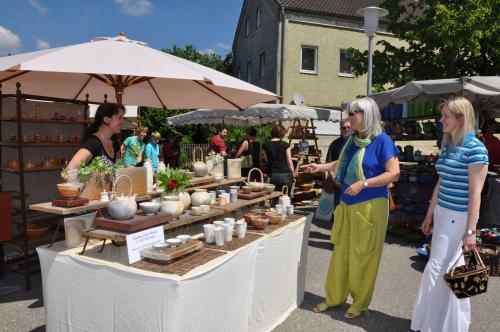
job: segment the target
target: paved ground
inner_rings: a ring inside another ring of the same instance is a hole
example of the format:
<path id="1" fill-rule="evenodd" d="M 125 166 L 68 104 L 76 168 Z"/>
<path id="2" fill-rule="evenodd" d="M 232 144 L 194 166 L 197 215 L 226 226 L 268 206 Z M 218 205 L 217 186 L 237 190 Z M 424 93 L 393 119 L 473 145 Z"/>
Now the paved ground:
<path id="1" fill-rule="evenodd" d="M 329 225 L 316 222 L 312 226 L 310 234 L 306 290 L 304 302 L 274 331 L 279 332 L 302 331 L 306 332 L 325 331 L 409 331 L 412 308 L 425 262 L 416 256 L 414 248 L 393 238 L 387 237 L 375 292 L 368 316 L 351 321 L 343 318 L 344 312 L 348 309 L 348 305 L 319 314 L 315 314 L 311 311 L 315 304 L 321 301 L 324 293 L 324 280 L 331 253 L 331 246 L 329 242 Z M 0 331 L 44 331 L 44 315 L 41 285 L 39 274 L 34 281 L 33 290 L 29 292 L 18 291 L 5 295 L 1 293 L 8 286 L 22 285 L 21 277 L 10 273 L 0 285 Z M 472 298 L 473 320 L 471 331 L 491 331 L 498 330 L 498 315 L 500 308 L 500 277 L 490 278 L 488 294 Z"/>

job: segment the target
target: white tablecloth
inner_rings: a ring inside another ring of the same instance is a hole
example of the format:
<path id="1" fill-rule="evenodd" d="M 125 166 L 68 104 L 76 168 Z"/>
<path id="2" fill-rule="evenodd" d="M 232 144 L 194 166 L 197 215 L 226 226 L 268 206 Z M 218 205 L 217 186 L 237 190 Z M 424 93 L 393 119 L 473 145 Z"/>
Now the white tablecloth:
<path id="1" fill-rule="evenodd" d="M 303 301 L 309 228 L 311 219 L 309 215 L 235 251 L 230 252 L 191 271 L 182 277 L 145 271 L 126 266 L 126 250 L 107 245 L 102 253 L 96 253 L 100 245 L 93 246 L 83 257 L 77 254 L 79 249 L 65 249 L 63 243 L 58 243 L 51 248 L 41 247 L 37 249 L 40 258 L 47 331 L 230 331 L 267 331 L 279 324 Z"/>

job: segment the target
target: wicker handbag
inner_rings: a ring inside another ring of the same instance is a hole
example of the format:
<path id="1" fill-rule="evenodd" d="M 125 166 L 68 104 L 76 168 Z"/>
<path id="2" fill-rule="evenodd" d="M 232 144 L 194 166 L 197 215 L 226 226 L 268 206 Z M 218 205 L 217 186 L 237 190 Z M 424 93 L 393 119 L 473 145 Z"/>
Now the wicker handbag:
<path id="1" fill-rule="evenodd" d="M 453 265 L 449 273 L 444 275 L 444 279 L 455 295 L 459 298 L 465 298 L 484 293 L 487 291 L 487 288 L 490 266 L 485 266 L 479 254 L 475 248 L 473 254 L 468 264 L 462 266 L 456 267 L 456 265 L 462 254 Z"/>

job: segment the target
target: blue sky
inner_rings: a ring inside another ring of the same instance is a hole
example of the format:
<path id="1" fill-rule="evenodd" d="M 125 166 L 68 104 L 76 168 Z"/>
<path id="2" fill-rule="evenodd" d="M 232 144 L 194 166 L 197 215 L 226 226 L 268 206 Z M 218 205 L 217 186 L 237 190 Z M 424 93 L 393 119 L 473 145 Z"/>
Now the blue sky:
<path id="1" fill-rule="evenodd" d="M 21 53 L 90 41 L 95 36 L 113 37 L 123 30 L 128 38 L 147 42 L 153 49 L 169 48 L 175 44 L 182 46 L 192 43 L 199 51 L 224 53 L 231 47 L 243 0 L 77 0 L 0 0 L 0 57 L 12 53 Z"/>

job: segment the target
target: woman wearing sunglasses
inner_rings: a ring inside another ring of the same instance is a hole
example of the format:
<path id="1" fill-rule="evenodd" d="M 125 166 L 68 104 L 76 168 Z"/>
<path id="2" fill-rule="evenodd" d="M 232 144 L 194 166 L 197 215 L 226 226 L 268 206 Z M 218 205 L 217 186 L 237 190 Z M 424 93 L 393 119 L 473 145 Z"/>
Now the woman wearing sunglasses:
<path id="1" fill-rule="evenodd" d="M 398 150 L 389 136 L 383 132 L 378 105 L 370 98 L 362 98 L 351 102 L 347 108 L 352 132 L 342 150 L 338 161 L 324 164 L 309 164 L 302 167 L 307 172 L 330 171 L 335 169 L 335 180 L 342 186 L 340 202 L 334 213 L 334 223 L 331 234 L 331 240 L 334 246 L 325 284 L 326 297 L 324 302 L 318 304 L 314 309 L 317 313 L 342 305 L 350 294 L 353 300 L 345 315 L 346 318 L 352 319 L 367 311 L 372 298 L 388 222 L 389 206 L 389 195 L 387 185 L 398 180 L 399 174 Z"/>

